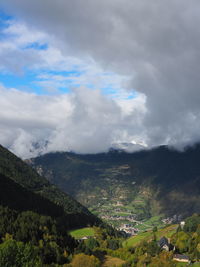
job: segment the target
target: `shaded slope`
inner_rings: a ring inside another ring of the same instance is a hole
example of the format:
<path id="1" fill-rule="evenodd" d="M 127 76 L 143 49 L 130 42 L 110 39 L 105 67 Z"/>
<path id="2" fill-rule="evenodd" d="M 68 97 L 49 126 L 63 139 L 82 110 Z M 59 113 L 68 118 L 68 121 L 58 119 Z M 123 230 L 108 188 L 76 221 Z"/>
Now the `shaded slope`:
<path id="1" fill-rule="evenodd" d="M 57 188 L 55 185 L 50 184 L 48 180 L 42 177 L 34 170 L 20 159 L 6 149 L 0 146 L 0 182 L 1 190 L 0 201 L 2 204 L 18 210 L 32 210 L 47 215 L 65 218 L 67 226 L 71 228 L 78 226 L 83 226 L 90 224 L 99 223 L 99 219 L 92 214 L 83 206 L 71 197 Z"/>
<path id="2" fill-rule="evenodd" d="M 63 208 L 62 207 L 57 205 L 45 198 L 26 189 L 15 182 L 9 178 L 1 174 L 0 175 L 0 205 L 8 207 L 15 210 L 22 211 L 30 210 L 37 213 L 50 216 L 55 217 L 63 216 L 64 212 Z"/>

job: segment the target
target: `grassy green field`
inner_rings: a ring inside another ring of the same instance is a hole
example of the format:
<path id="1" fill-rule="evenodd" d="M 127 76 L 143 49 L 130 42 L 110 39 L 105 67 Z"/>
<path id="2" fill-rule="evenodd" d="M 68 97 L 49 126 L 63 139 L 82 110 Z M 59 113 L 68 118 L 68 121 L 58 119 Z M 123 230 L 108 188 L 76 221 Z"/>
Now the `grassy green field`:
<path id="1" fill-rule="evenodd" d="M 91 237 L 94 236 L 94 229 L 90 227 L 86 227 L 88 228 L 83 228 L 74 230 L 68 233 L 76 239 L 79 239 L 85 237 L 85 236 L 89 237 L 87 236 Z"/>
<path id="2" fill-rule="evenodd" d="M 188 263 L 179 263 L 181 262 L 178 263 L 177 261 L 176 266 L 177 267 L 183 267 L 188 266 Z M 190 266 L 195 267 L 200 267 L 200 263 L 192 263 L 194 264 L 190 264 Z"/>
<path id="3" fill-rule="evenodd" d="M 150 219 L 143 221 L 143 224 L 137 225 L 137 228 L 141 231 L 143 231 L 153 229 L 154 225 L 155 226 L 158 228 L 160 228 L 164 226 L 164 225 L 161 219 L 163 217 L 159 216 L 153 216 L 155 217 L 151 217 Z"/>
<path id="4" fill-rule="evenodd" d="M 169 238 L 176 232 L 178 225 L 176 224 L 172 225 L 171 225 L 164 228 L 159 229 L 156 234 L 157 238 L 160 238 L 164 236 L 168 238 Z"/>
<path id="5" fill-rule="evenodd" d="M 147 240 L 152 236 L 152 232 L 148 231 L 150 232 L 144 232 L 132 237 L 130 237 L 130 238 L 123 242 L 123 247 L 133 247 L 137 245 L 143 240 Z"/>
<path id="6" fill-rule="evenodd" d="M 176 266 L 177 267 L 183 267 L 188 266 L 188 263 L 179 263 L 181 262 L 178 263 L 177 261 Z M 196 267 L 200 267 L 200 263 L 192 263 L 194 264 L 190 264 L 189 266 Z"/>
<path id="7" fill-rule="evenodd" d="M 131 237 L 125 241 L 123 243 L 123 247 L 132 247 L 136 246 L 142 241 L 148 241 L 152 238 L 153 234 L 152 231 L 148 231 L 148 232 L 139 233 L 138 235 Z M 156 232 L 156 236 L 158 240 L 159 239 L 163 236 L 169 238 L 176 232 L 177 226 L 178 225 L 171 225 L 164 228 L 160 229 Z"/>
<path id="8" fill-rule="evenodd" d="M 183 267 L 188 266 L 188 263 L 184 263 L 178 262 L 176 263 L 176 267 Z M 193 266 L 192 264 L 191 266 Z"/>
<path id="9" fill-rule="evenodd" d="M 144 224 L 147 224 L 153 226 L 162 225 L 163 224 L 161 220 L 161 216 L 155 216 L 153 217 L 152 217 L 144 222 L 146 223 Z"/>

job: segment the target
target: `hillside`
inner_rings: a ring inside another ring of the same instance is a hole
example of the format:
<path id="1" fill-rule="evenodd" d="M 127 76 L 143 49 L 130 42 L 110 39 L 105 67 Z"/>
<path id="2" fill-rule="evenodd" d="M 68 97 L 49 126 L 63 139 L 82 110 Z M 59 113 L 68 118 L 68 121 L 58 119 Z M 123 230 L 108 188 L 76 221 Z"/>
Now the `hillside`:
<path id="1" fill-rule="evenodd" d="M 196 215 L 186 219 L 184 229 L 173 225 L 156 230 L 140 233 L 136 236 L 126 240 L 121 234 L 107 225 L 102 228 L 96 226 L 92 227 L 82 228 L 88 224 L 98 223 L 98 220 L 85 209 L 81 210 L 82 206 L 68 196 L 64 200 L 69 199 L 75 206 L 75 210 L 70 204 L 71 209 L 67 212 L 67 202 L 65 208 L 52 201 L 49 193 L 49 200 L 45 196 L 43 186 L 45 185 L 47 193 L 52 188 L 51 193 L 60 192 L 56 187 L 51 185 L 46 179 L 41 177 L 33 170 L 18 158 L 4 148 L 1 148 L 0 191 L 0 266 L 64 266 L 76 266 L 79 261 L 79 266 L 89 266 L 90 261 L 92 266 L 109 266 L 112 264 L 125 264 L 128 266 L 140 266 L 144 261 L 152 266 L 157 266 L 157 262 L 162 262 L 164 267 L 168 262 L 172 266 L 180 266 L 172 260 L 176 253 L 184 254 L 195 263 L 199 258 L 199 226 L 200 218 Z M 111 199 L 103 197 L 97 194 L 98 200 L 106 201 L 114 204 L 116 200 L 124 206 L 118 205 L 118 209 L 128 207 L 134 207 L 134 201 L 138 206 L 144 205 L 144 210 L 146 209 L 145 205 L 151 205 L 150 199 L 150 195 L 139 196 L 140 192 L 148 186 L 142 181 L 129 181 L 131 178 L 131 164 L 123 162 L 122 155 L 130 158 L 131 154 L 125 154 L 114 151 L 106 154 L 107 160 L 101 155 L 95 155 L 97 159 L 89 161 L 90 156 L 86 156 L 88 165 L 98 168 L 102 165 L 108 168 L 115 166 L 115 171 L 110 172 L 111 182 L 114 176 L 116 183 L 113 183 L 111 188 L 120 185 L 124 194 L 124 198 L 117 198 Z M 160 249 L 157 242 L 162 236 L 170 237 L 172 245 L 175 245 L 176 251 L 165 252 Z M 135 198 L 131 205 L 128 201 L 134 196 L 129 194 L 125 200 L 125 192 L 128 192 L 128 183 L 133 186 L 130 190 L 135 187 L 141 191 L 133 190 Z M 70 154 L 70 159 L 79 164 L 86 164 L 80 155 Z M 155 224 L 156 218 L 148 220 L 148 224 Z M 78 239 L 87 236 L 85 240 L 75 240 L 72 236 Z M 92 194 L 99 191 L 94 187 Z M 120 180 L 120 173 L 124 174 L 123 179 Z M 70 228 L 79 228 L 69 232 Z M 92 168 L 85 169 L 92 172 Z M 100 180 L 98 184 L 96 179 L 96 185 L 100 185 Z M 122 194 L 119 190 L 116 194 Z M 41 165 L 38 170 L 42 171 Z M 60 193 L 61 197 L 66 194 Z M 88 185 L 88 189 L 93 190 Z M 59 155 L 63 156 L 63 152 Z M 55 198 L 59 197 L 59 193 Z"/>
<path id="2" fill-rule="evenodd" d="M 0 174 L 0 205 L 8 207 L 15 210 L 22 211 L 30 210 L 41 214 L 48 215 L 55 217 L 63 216 L 64 211 L 63 208 L 55 204 L 49 200 L 45 198 L 26 189 L 15 182 L 11 179 L 5 176 Z"/>
<path id="3" fill-rule="evenodd" d="M 52 185 L 44 178 L 40 176 L 29 166 L 21 160 L 4 148 L 0 146 L 0 266 L 14 266 L 18 267 L 33 266 L 63 266 L 63 264 L 71 266 L 70 262 L 75 258 L 74 254 L 80 253 L 93 254 L 92 250 L 86 247 L 81 243 L 72 237 L 70 230 L 80 228 L 83 233 L 83 227 L 95 225 L 96 232 L 104 239 L 102 240 L 116 238 L 121 235 L 113 228 L 105 224 L 75 200 Z M 91 256 L 94 260 L 99 262 L 98 258 Z M 91 232 L 95 232 L 91 226 Z M 87 258 L 89 256 L 82 254 Z"/>
<path id="4" fill-rule="evenodd" d="M 34 170 L 20 159 L 6 149 L 0 146 L 0 204 L 15 210 L 22 211 L 30 210 L 41 214 L 56 217 L 61 217 L 65 220 L 66 228 L 73 228 L 79 226 L 85 226 L 88 224 L 100 223 L 99 219 L 93 215 L 83 206 L 71 197 L 57 188 L 56 186 L 51 184 L 47 179 L 42 177 Z"/>
<path id="5" fill-rule="evenodd" d="M 143 151 L 135 153 L 129 153 L 113 150 L 108 153 L 104 153 L 91 155 L 79 155 L 72 153 L 65 152 L 61 153 L 51 153 L 29 160 L 29 162 L 37 171 L 64 191 L 68 193 L 95 213 L 100 215 L 108 221 L 113 222 L 122 215 L 124 221 L 148 219 L 153 216 L 161 215 L 165 217 L 169 216 L 178 215 L 187 216 L 200 211 L 200 166 L 199 162 L 200 154 L 200 144 L 193 148 L 189 148 L 184 152 L 179 152 L 162 146 L 149 151 Z"/>

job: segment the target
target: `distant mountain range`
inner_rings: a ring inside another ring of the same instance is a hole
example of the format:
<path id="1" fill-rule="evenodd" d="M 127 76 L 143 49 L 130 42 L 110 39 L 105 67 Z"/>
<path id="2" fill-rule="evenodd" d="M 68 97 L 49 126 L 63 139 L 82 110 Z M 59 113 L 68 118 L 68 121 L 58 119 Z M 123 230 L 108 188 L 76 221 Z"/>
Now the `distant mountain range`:
<path id="1" fill-rule="evenodd" d="M 187 149 L 183 152 L 176 151 L 163 146 L 150 150 L 144 150 L 133 153 L 127 153 L 121 149 L 117 150 L 113 149 L 107 153 L 80 155 L 73 153 L 65 152 L 51 153 L 28 160 L 29 164 L 35 168 L 39 174 L 43 175 L 51 182 L 98 214 L 101 212 L 102 207 L 109 206 L 110 202 L 113 206 L 120 206 L 130 210 L 142 219 L 157 215 L 170 216 L 176 214 L 185 216 L 200 212 L 200 144 Z"/>

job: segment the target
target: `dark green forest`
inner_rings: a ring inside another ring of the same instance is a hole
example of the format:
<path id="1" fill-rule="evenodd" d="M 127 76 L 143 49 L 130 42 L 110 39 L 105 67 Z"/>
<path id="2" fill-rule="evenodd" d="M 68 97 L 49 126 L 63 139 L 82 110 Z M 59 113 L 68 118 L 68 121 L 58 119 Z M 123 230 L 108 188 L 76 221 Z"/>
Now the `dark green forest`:
<path id="1" fill-rule="evenodd" d="M 99 219 L 92 214 L 83 206 L 71 197 L 57 188 L 56 186 L 50 183 L 47 179 L 42 177 L 34 170 L 20 159 L 6 149 L 0 146 L 0 181 L 1 185 L 0 189 L 1 193 L 0 203 L 14 209 L 25 210 L 29 209 L 40 213 L 44 215 L 48 215 L 56 217 L 67 217 L 69 226 L 72 227 L 81 226 L 89 224 L 100 223 Z M 6 193 L 10 192 L 12 192 L 9 199 Z M 72 217 L 73 224 L 69 222 Z"/>

